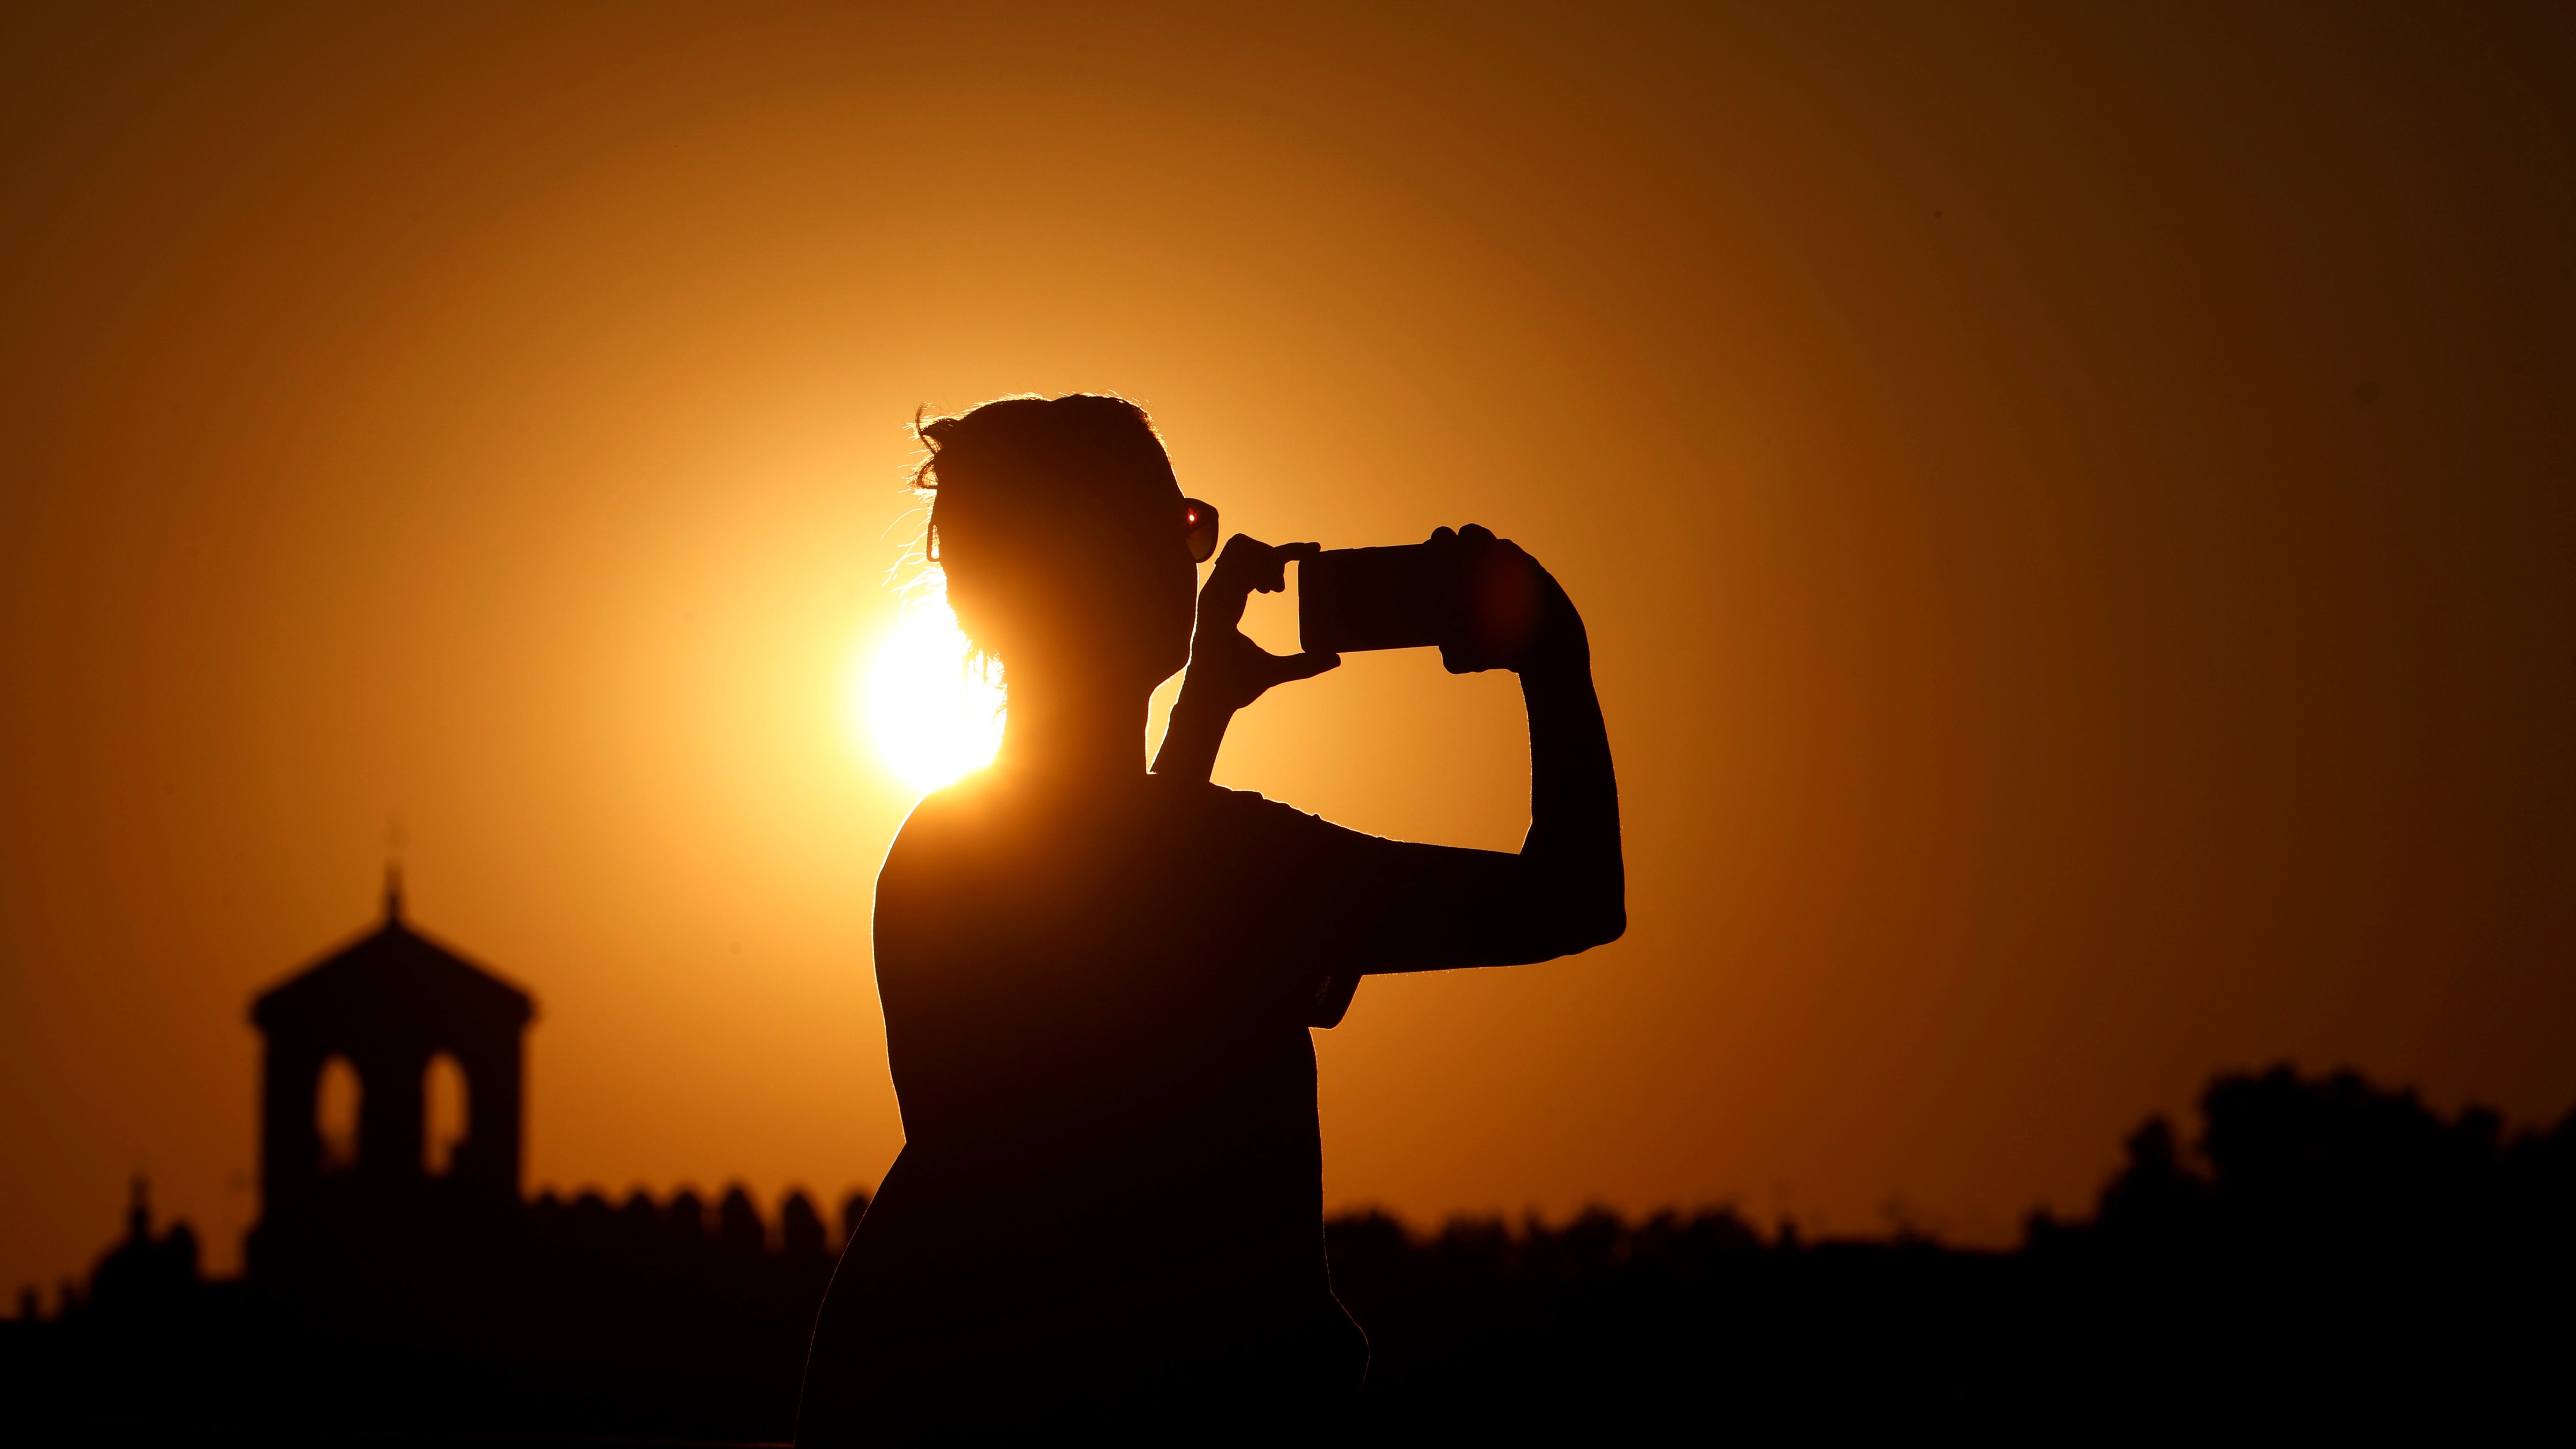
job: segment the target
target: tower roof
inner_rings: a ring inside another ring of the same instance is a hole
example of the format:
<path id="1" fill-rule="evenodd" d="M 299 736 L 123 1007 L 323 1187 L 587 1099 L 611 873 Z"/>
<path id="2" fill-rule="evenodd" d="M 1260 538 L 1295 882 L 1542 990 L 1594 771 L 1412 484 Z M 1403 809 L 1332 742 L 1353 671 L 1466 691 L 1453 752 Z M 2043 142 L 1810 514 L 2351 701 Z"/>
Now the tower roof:
<path id="1" fill-rule="evenodd" d="M 264 1032 L 364 1018 L 380 1020 L 390 1017 L 427 1027 L 452 1024 L 523 1026 L 534 1014 L 534 1002 L 527 993 L 454 950 L 413 930 L 403 916 L 399 880 L 389 880 L 384 918 L 375 929 L 253 999 L 250 1019 Z"/>

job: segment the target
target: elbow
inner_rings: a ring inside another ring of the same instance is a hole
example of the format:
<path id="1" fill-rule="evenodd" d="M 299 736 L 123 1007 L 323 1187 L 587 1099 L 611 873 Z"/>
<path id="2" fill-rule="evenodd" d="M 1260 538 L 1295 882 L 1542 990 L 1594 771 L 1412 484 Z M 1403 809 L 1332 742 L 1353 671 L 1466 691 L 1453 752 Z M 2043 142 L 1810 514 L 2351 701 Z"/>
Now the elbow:
<path id="1" fill-rule="evenodd" d="M 1612 868 L 1602 874 L 1584 894 L 1582 917 L 1585 938 L 1581 950 L 1608 944 L 1621 938 L 1628 927 L 1624 871 L 1614 862 Z"/>
<path id="2" fill-rule="evenodd" d="M 1563 913 L 1556 923 L 1556 956 L 1572 955 L 1616 941 L 1624 935 L 1627 923 L 1623 892 L 1575 905 Z"/>
<path id="3" fill-rule="evenodd" d="M 1612 900 L 1603 907 L 1591 912 L 1583 924 L 1582 943 L 1577 949 L 1582 950 L 1612 943 L 1624 935 L 1627 925 L 1627 915 L 1623 900 Z"/>
<path id="4" fill-rule="evenodd" d="M 1576 954 L 1621 939 L 1628 927 L 1624 874 L 1614 870 L 1580 875 L 1567 871 L 1550 880 L 1542 871 L 1525 881 L 1523 899 L 1508 905 L 1498 902 L 1494 917 L 1513 921 L 1509 936 L 1516 941 L 1512 959 L 1534 961 Z"/>

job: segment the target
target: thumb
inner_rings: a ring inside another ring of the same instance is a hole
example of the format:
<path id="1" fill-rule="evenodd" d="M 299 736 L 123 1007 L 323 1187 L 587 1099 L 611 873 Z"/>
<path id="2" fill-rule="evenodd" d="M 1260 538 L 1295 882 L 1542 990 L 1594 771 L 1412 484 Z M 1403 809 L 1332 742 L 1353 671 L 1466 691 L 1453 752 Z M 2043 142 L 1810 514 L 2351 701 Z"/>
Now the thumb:
<path id="1" fill-rule="evenodd" d="M 1342 661 L 1338 653 L 1322 652 L 1307 652 L 1288 656 L 1272 656 L 1275 662 L 1272 669 L 1274 683 L 1284 683 L 1311 678 L 1338 667 Z"/>

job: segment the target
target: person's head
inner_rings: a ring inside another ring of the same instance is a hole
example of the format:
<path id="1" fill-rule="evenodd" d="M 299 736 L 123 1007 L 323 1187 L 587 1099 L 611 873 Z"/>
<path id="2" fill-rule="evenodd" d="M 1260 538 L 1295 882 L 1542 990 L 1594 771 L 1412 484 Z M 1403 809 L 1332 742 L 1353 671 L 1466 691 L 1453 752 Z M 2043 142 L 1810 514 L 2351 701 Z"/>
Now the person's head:
<path id="1" fill-rule="evenodd" d="M 914 481 L 933 495 L 928 541 L 961 628 L 975 648 L 1003 661 L 1006 679 L 1047 675 L 1120 689 L 1151 688 L 1187 663 L 1198 578 L 1185 503 L 1162 443 L 1142 409 L 1119 397 L 1074 394 L 1052 399 L 1007 398 L 919 426 L 929 456 Z"/>

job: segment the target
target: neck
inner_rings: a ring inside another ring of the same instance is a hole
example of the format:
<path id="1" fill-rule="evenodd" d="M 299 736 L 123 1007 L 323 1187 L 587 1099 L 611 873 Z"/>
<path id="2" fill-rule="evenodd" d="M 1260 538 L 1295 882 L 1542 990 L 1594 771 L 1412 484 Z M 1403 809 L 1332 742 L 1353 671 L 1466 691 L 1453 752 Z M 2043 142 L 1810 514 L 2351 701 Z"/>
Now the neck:
<path id="1" fill-rule="evenodd" d="M 1059 682 L 1013 670 L 1006 675 L 1007 701 L 1005 732 L 997 762 L 1016 772 L 1053 782 L 1106 782 L 1145 775 L 1144 740 L 1149 693 L 1129 694 L 1095 688 L 1064 688 Z"/>

